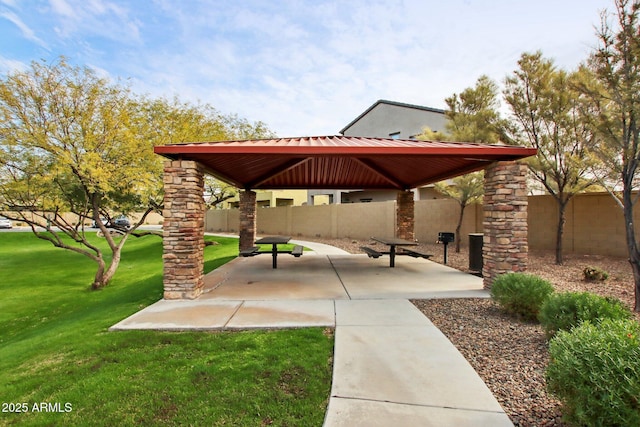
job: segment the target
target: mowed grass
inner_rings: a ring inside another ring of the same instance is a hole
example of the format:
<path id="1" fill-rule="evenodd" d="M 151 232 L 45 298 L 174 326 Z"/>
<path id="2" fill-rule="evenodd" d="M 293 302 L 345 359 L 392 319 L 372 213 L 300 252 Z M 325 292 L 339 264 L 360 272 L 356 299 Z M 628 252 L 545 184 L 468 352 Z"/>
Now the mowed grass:
<path id="1" fill-rule="evenodd" d="M 83 256 L 56 248 L 28 233 L 0 233 L 0 399 L 2 403 L 0 425 L 46 425 L 111 426 L 135 425 L 320 426 L 323 421 L 330 390 L 333 335 L 320 328 L 292 330 L 202 333 L 137 331 L 107 332 L 110 326 L 162 297 L 162 245 L 160 237 L 148 236 L 127 242 L 117 275 L 109 286 L 99 291 L 90 291 L 95 265 Z M 205 270 L 209 271 L 237 256 L 237 239 L 214 238 L 221 244 L 205 248 Z M 105 243 L 95 237 L 96 244 Z"/>

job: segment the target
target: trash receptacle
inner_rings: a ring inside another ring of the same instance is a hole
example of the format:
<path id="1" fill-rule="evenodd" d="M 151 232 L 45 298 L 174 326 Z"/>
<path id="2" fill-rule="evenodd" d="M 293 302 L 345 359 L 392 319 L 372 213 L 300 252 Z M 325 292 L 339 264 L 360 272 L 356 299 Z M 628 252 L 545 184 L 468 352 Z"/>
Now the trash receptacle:
<path id="1" fill-rule="evenodd" d="M 483 233 L 470 233 L 469 236 L 469 270 L 474 271 L 482 271 L 483 265 Z"/>

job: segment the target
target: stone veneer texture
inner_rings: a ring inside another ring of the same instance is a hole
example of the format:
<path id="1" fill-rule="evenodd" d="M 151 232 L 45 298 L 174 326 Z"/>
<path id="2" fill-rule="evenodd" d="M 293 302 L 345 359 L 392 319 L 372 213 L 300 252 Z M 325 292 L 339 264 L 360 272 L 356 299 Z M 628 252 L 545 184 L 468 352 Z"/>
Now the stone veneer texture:
<path id="1" fill-rule="evenodd" d="M 257 228 L 256 221 L 256 192 L 248 190 L 239 192 L 239 207 L 240 211 L 239 220 L 239 250 L 241 251 L 253 247 L 256 239 L 256 232 Z"/>
<path id="2" fill-rule="evenodd" d="M 204 225 L 205 205 L 203 197 L 204 183 L 203 174 L 197 162 L 191 161 L 176 160 L 164 162 L 164 174 L 165 204 L 163 213 L 164 219 L 163 227 L 164 299 L 195 299 L 202 293 L 204 282 Z"/>
<path id="3" fill-rule="evenodd" d="M 414 226 L 414 194 L 410 191 L 399 191 L 397 194 L 397 213 L 396 236 L 398 238 L 412 241 L 415 239 Z"/>
<path id="4" fill-rule="evenodd" d="M 522 272 L 527 269 L 528 257 L 527 195 L 526 174 L 527 169 L 525 165 L 514 162 L 497 162 L 485 170 L 484 197 L 484 217 L 483 226 L 484 230 L 483 253 L 484 263 L 483 267 L 484 289 L 490 289 L 493 282 L 498 275 L 510 272 Z"/>

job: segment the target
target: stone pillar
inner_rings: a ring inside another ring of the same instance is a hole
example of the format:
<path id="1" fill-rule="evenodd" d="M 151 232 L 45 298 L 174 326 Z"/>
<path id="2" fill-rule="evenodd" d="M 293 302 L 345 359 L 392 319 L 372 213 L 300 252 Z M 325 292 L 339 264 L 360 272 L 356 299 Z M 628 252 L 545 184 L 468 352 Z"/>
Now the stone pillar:
<path id="1" fill-rule="evenodd" d="M 240 218 L 239 219 L 239 250 L 241 251 L 253 247 L 256 239 L 256 206 L 257 208 L 255 191 L 246 190 L 240 192 L 239 199 Z"/>
<path id="2" fill-rule="evenodd" d="M 414 228 L 414 194 L 410 191 L 399 191 L 397 194 L 397 203 L 396 208 L 397 212 L 396 219 L 396 237 L 402 239 L 413 241 L 415 239 Z"/>
<path id="3" fill-rule="evenodd" d="M 202 292 L 204 281 L 204 227 L 205 205 L 203 197 L 204 187 L 203 173 L 198 163 L 193 161 L 174 160 L 165 162 L 164 169 L 164 185 L 165 195 L 163 216 L 164 216 L 163 230 L 164 294 L 164 299 L 193 299 L 198 297 Z"/>
<path id="4" fill-rule="evenodd" d="M 484 263 L 483 269 L 484 289 L 490 289 L 494 280 L 498 275 L 510 272 L 522 272 L 527 269 L 528 255 L 527 203 L 526 166 L 515 162 L 496 162 L 485 170 L 484 195 L 484 223 L 483 253 Z"/>

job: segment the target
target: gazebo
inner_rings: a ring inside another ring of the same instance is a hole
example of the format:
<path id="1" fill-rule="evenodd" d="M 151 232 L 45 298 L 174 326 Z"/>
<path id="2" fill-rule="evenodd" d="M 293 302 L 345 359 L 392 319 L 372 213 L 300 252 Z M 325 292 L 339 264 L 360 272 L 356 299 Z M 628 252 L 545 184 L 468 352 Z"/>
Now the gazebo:
<path id="1" fill-rule="evenodd" d="M 413 240 L 413 194 L 411 189 L 485 168 L 483 274 L 485 287 L 489 288 L 496 275 L 511 271 L 524 271 L 527 265 L 527 207 L 526 166 L 515 161 L 536 154 L 536 149 L 515 146 L 338 136 L 321 136 L 176 144 L 156 147 L 154 151 L 166 157 L 164 172 L 165 199 L 164 222 L 164 299 L 198 298 L 203 288 L 204 217 L 205 213 L 203 175 L 208 174 L 240 188 L 240 250 L 252 247 L 256 237 L 256 189 L 393 189 L 398 191 L 396 237 Z"/>

